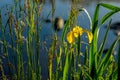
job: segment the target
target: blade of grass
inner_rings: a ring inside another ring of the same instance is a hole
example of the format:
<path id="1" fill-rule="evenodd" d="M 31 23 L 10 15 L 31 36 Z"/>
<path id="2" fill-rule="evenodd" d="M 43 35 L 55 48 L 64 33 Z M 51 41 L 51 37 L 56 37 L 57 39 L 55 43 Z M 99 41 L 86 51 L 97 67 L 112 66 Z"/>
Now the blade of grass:
<path id="1" fill-rule="evenodd" d="M 109 24 L 105 33 L 104 38 L 101 44 L 97 55 L 98 55 L 98 61 L 96 62 L 99 62 L 100 58 L 102 55 L 106 41 L 108 32 L 109 31 L 112 20 L 110 20 Z"/>
<path id="2" fill-rule="evenodd" d="M 65 54 L 66 52 L 66 57 L 65 64 L 63 72 L 63 80 L 67 80 L 68 76 L 68 72 L 69 64 L 69 57 L 68 50 L 66 50 Z"/>
<path id="3" fill-rule="evenodd" d="M 98 64 L 94 62 L 97 62 L 95 60 L 95 56 L 97 52 L 97 48 L 98 44 L 97 46 L 98 37 L 99 29 L 98 26 L 95 30 L 95 32 L 93 36 L 93 40 L 91 44 L 90 45 L 90 49 L 89 62 L 89 69 L 90 67 L 89 72 L 92 78 L 94 78 L 96 74 L 97 65 Z"/>
<path id="4" fill-rule="evenodd" d="M 62 37 L 62 41 L 63 43 L 64 39 L 67 29 L 69 26 L 70 19 L 68 19 L 65 25 L 62 33 L 62 36 L 61 39 Z"/>
<path id="5" fill-rule="evenodd" d="M 96 7 L 94 14 L 93 20 L 92 23 L 93 23 L 92 28 L 92 32 L 94 35 L 95 30 L 98 25 L 98 21 L 99 13 L 99 3 Z"/>
<path id="6" fill-rule="evenodd" d="M 116 67 L 112 75 L 112 80 L 117 80 L 118 76 L 118 67 Z M 119 80 L 119 79 L 118 78 L 118 80 Z"/>
<path id="7" fill-rule="evenodd" d="M 82 71 L 82 75 L 85 76 L 86 79 L 91 80 L 92 80 L 92 77 L 88 74 L 90 73 L 86 72 L 86 68 L 80 67 L 80 68 Z"/>
<path id="8" fill-rule="evenodd" d="M 112 52 L 116 46 L 116 45 L 118 42 L 120 38 L 120 35 L 114 42 L 106 54 L 102 60 L 98 69 L 97 72 L 98 76 L 99 74 L 103 74 L 103 73 L 105 69 L 107 65 L 108 67 L 108 64 L 107 64 L 109 61 L 110 57 L 112 53 Z"/>
<path id="9" fill-rule="evenodd" d="M 97 52 L 97 48 L 98 34 L 99 31 L 98 24 L 99 10 L 99 3 L 96 7 L 93 18 L 93 22 L 92 20 L 93 24 L 92 27 L 93 39 L 92 43 L 90 45 L 90 49 L 89 62 L 89 72 L 91 77 L 94 78 L 96 73 L 96 69 L 95 64 L 96 66 L 95 61 L 95 53 Z"/>

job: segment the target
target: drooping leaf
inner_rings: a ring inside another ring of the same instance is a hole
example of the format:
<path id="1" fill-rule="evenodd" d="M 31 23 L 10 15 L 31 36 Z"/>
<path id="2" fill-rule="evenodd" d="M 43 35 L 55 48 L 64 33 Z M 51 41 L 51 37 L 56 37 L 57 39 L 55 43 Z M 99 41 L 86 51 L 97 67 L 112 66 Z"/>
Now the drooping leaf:
<path id="1" fill-rule="evenodd" d="M 116 11 L 112 11 L 108 13 L 104 16 L 102 17 L 104 18 L 102 18 L 100 23 L 103 24 L 114 14 L 116 13 Z"/>
<path id="2" fill-rule="evenodd" d="M 120 11 L 120 8 L 116 6 L 109 4 L 103 3 L 99 3 L 100 5 L 108 9 L 115 11 Z"/>

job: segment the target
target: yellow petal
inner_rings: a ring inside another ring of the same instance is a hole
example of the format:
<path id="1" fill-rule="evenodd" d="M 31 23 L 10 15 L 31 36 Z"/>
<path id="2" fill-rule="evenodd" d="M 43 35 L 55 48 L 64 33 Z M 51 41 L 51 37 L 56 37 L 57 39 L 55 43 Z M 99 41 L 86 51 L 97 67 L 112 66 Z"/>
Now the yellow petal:
<path id="1" fill-rule="evenodd" d="M 71 31 L 67 33 L 67 40 L 69 43 L 73 43 L 74 41 L 74 39 L 73 32 Z"/>
<path id="2" fill-rule="evenodd" d="M 93 36 L 92 32 L 91 32 L 87 30 L 84 31 L 88 34 L 87 35 L 89 40 L 89 43 L 91 43 L 93 38 Z"/>
<path id="3" fill-rule="evenodd" d="M 75 36 L 76 38 L 80 35 L 81 36 L 83 32 L 81 27 L 77 26 L 75 27 L 74 27 L 72 31 L 73 31 L 74 38 Z"/>

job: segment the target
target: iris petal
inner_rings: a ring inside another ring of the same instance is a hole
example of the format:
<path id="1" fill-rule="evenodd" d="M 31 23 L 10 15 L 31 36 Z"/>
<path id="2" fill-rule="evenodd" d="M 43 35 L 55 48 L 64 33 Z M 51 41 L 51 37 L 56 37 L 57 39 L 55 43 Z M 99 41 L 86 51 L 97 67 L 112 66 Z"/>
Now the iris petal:
<path id="1" fill-rule="evenodd" d="M 84 31 L 88 34 L 87 35 L 89 40 L 89 43 L 91 43 L 93 38 L 93 36 L 92 32 L 91 32 L 87 30 Z"/>
<path id="2" fill-rule="evenodd" d="M 71 31 L 67 33 L 67 40 L 69 43 L 73 43 L 74 41 L 74 39 L 73 32 Z"/>

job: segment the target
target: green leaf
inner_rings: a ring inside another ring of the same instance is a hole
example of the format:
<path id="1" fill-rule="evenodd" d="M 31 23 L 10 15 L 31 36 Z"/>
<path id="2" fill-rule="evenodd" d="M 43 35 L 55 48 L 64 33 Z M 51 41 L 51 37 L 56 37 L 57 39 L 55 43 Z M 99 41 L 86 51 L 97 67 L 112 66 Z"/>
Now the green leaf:
<path id="1" fill-rule="evenodd" d="M 89 70 L 92 78 L 95 78 L 97 66 L 96 59 L 95 61 L 95 56 L 97 52 L 97 48 L 98 44 L 97 46 L 98 40 L 99 27 L 98 26 L 95 30 L 95 32 L 93 36 L 93 40 L 90 46 L 90 53 L 89 64 L 90 70 Z M 94 72 L 94 73 L 93 74 L 93 72 Z"/>
<path id="2" fill-rule="evenodd" d="M 64 38 L 67 30 L 69 26 L 70 19 L 68 20 L 67 21 L 64 27 L 62 34 L 62 43 L 64 40 Z"/>
<path id="3" fill-rule="evenodd" d="M 109 24 L 105 33 L 104 38 L 101 44 L 97 55 L 98 55 L 97 59 L 98 61 L 97 62 L 101 61 L 100 60 L 100 57 L 102 57 L 102 55 L 106 41 L 108 32 L 109 31 L 112 20 L 110 20 Z"/>
<path id="4" fill-rule="evenodd" d="M 118 67 L 115 67 L 115 69 L 112 75 L 112 80 L 117 80 L 118 76 Z"/>
<path id="5" fill-rule="evenodd" d="M 63 72 L 63 80 L 67 80 L 68 76 L 69 63 L 69 55 L 70 54 L 66 53 L 66 57 L 65 64 Z"/>
<path id="6" fill-rule="evenodd" d="M 97 66 L 95 62 L 95 55 L 97 51 L 97 47 L 98 35 L 99 30 L 98 25 L 99 9 L 99 3 L 96 7 L 93 18 L 93 23 L 92 30 L 93 36 L 93 40 L 90 46 L 90 50 L 89 63 L 89 69 L 90 67 L 89 72 L 91 77 L 94 78 L 95 78 L 96 72 L 96 68 Z"/>
<path id="7" fill-rule="evenodd" d="M 85 66 L 80 66 L 82 67 L 79 67 L 82 72 L 80 73 L 82 73 L 82 77 L 84 77 L 84 79 L 91 80 L 92 80 L 92 78 L 86 70 L 89 69 Z M 81 80 L 81 79 L 80 78 L 80 80 Z"/>
<path id="8" fill-rule="evenodd" d="M 115 11 L 120 11 L 120 8 L 116 6 L 110 4 L 100 3 L 99 2 L 100 5 L 108 9 Z"/>
<path id="9" fill-rule="evenodd" d="M 112 15 L 116 13 L 116 11 L 112 11 L 108 13 L 104 16 L 103 17 L 100 22 L 102 24 L 104 24 Z"/>
<path id="10" fill-rule="evenodd" d="M 105 71 L 106 66 L 108 66 L 108 64 L 106 63 L 108 63 L 113 50 L 115 49 L 116 45 L 120 38 L 120 35 L 114 42 L 104 57 L 101 62 L 97 72 L 98 72 L 98 75 L 103 73 L 104 69 Z"/>
<path id="11" fill-rule="evenodd" d="M 96 7 L 93 18 L 93 22 L 92 31 L 93 35 L 97 26 L 98 28 L 98 23 L 99 11 L 99 3 Z"/>

